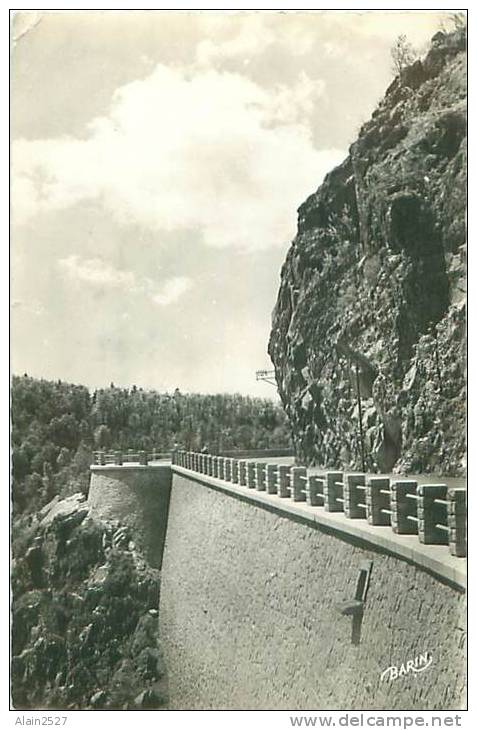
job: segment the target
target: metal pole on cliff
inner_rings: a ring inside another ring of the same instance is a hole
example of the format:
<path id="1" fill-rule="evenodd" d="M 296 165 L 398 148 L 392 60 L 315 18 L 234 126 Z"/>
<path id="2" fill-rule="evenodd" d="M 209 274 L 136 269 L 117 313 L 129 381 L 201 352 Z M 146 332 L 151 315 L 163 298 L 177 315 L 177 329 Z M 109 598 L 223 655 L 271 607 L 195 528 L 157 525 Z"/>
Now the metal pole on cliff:
<path id="1" fill-rule="evenodd" d="M 356 361 L 355 367 L 357 387 L 358 407 L 359 419 L 360 441 L 362 472 L 364 473 L 366 472 L 365 463 L 364 438 L 363 434 L 362 413 L 361 398 L 360 389 L 359 370 L 359 366 Z"/>

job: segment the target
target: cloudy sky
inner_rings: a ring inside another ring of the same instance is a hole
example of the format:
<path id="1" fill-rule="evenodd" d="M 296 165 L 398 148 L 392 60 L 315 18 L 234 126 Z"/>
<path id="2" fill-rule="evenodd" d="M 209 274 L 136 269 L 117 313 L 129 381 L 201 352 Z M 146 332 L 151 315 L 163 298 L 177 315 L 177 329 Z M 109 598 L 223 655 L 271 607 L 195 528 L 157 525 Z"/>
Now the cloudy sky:
<path id="1" fill-rule="evenodd" d="M 255 369 L 270 367 L 266 349 L 281 266 L 296 229 L 296 207 L 318 187 L 325 173 L 345 158 L 349 146 L 391 81 L 389 48 L 399 33 L 404 33 L 422 51 L 446 14 L 419 12 L 224 13 L 130 12 L 17 13 L 12 29 L 12 368 L 15 373 L 75 382 L 96 387 L 110 384 L 172 390 L 274 395 L 270 385 L 255 382 Z"/>

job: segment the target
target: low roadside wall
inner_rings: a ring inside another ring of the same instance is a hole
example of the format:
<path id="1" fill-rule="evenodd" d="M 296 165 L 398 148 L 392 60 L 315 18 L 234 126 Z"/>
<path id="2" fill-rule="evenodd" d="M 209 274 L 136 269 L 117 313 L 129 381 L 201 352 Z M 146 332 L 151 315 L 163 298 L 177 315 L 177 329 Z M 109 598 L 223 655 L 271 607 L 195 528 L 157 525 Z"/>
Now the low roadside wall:
<path id="1" fill-rule="evenodd" d="M 152 567 L 160 568 L 166 531 L 171 483 L 171 469 L 170 464 L 142 466 L 141 465 L 103 466 L 94 465 L 90 468 L 91 474 L 88 505 L 93 513 L 106 520 L 117 520 L 129 527 L 134 541 L 144 553 Z"/>

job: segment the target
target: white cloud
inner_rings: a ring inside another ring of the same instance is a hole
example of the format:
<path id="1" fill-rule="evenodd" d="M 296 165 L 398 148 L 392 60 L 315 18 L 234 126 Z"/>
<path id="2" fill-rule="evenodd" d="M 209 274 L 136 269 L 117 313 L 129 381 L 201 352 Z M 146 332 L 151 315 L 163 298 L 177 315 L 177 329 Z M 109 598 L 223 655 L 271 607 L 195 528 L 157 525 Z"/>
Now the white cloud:
<path id="1" fill-rule="evenodd" d="M 224 60 L 234 60 L 246 62 L 251 58 L 264 54 L 273 46 L 279 46 L 290 56 L 302 56 L 310 52 L 326 31 L 324 27 L 326 20 L 325 14 L 319 13 L 306 16 L 300 13 L 281 14 L 277 13 L 243 13 L 239 15 L 210 15 L 201 17 L 201 26 L 203 34 L 210 37 L 196 45 L 196 60 L 199 65 L 211 65 Z"/>
<path id="2" fill-rule="evenodd" d="M 254 55 L 258 52 L 262 52 L 276 40 L 276 35 L 267 25 L 259 14 L 244 15 L 237 23 L 236 17 L 230 25 L 230 18 L 214 19 L 210 27 L 214 32 L 214 36 L 217 37 L 225 32 L 232 30 L 232 37 L 218 42 L 209 38 L 200 42 L 196 49 L 196 60 L 199 65 L 208 65 L 222 59 L 229 59 Z"/>
<path id="3" fill-rule="evenodd" d="M 181 276 L 177 277 L 174 277 L 166 281 L 162 287 L 159 293 L 152 296 L 153 302 L 162 306 L 166 306 L 177 301 L 183 294 L 191 288 L 192 282 L 188 277 Z"/>
<path id="4" fill-rule="evenodd" d="M 278 85 L 272 98 L 270 99 L 268 117 L 272 126 L 279 124 L 290 124 L 299 125 L 302 120 L 311 120 L 315 109 L 315 105 L 319 103 L 320 98 L 324 97 L 326 88 L 326 83 L 322 80 L 312 80 L 303 70 L 299 75 L 296 84 L 292 87 L 282 85 Z"/>
<path id="5" fill-rule="evenodd" d="M 80 283 L 103 289 L 118 289 L 132 293 L 145 295 L 157 305 L 166 306 L 177 301 L 192 285 L 192 280 L 184 276 L 175 276 L 158 283 L 147 277 L 137 277 L 134 272 L 117 269 L 109 263 L 100 258 L 82 259 L 77 255 L 72 255 L 58 261 L 59 269 L 73 282 Z"/>
<path id="6" fill-rule="evenodd" d="M 70 280 L 98 286 L 104 288 L 136 289 L 137 285 L 136 278 L 133 272 L 118 270 L 106 262 L 98 258 L 90 259 L 81 259 L 76 255 L 72 255 L 68 257 L 59 260 L 58 265 L 65 273 Z"/>
<path id="7" fill-rule="evenodd" d="M 60 210 L 86 199 L 100 199 L 105 208 L 122 224 L 141 224 L 154 231 L 198 230 L 208 246 L 262 249 L 283 244 L 295 234 L 295 209 L 308 194 L 318 186 L 324 174 L 345 156 L 340 150 L 316 151 L 311 140 L 311 120 L 324 84 L 302 75 L 295 87 L 276 87 L 266 90 L 240 74 L 190 68 L 180 69 L 158 65 L 150 76 L 122 87 L 116 92 L 109 116 L 92 120 L 88 139 L 62 138 L 46 140 L 18 140 L 12 144 L 12 211 L 15 221 L 22 223 L 45 211 Z"/>

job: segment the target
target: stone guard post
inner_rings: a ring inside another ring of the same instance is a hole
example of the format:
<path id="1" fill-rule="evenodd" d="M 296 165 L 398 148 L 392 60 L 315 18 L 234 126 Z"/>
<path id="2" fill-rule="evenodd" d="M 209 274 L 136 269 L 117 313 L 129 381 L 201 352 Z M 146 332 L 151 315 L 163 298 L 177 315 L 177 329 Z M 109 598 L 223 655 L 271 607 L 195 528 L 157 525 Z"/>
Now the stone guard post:
<path id="1" fill-rule="evenodd" d="M 365 474 L 350 474 L 345 476 L 343 491 L 343 501 L 345 516 L 351 519 L 366 519 L 366 505 L 365 501 L 366 497 Z"/>
<path id="2" fill-rule="evenodd" d="M 266 490 L 268 494 L 277 494 L 277 464 L 266 464 Z"/>
<path id="3" fill-rule="evenodd" d="M 290 473 L 291 467 L 288 465 L 280 464 L 278 467 L 278 495 L 283 498 L 290 497 Z"/>
<path id="4" fill-rule="evenodd" d="M 266 464 L 261 462 L 256 463 L 256 491 L 266 491 Z"/>
<path id="5" fill-rule="evenodd" d="M 366 487 L 367 522 L 372 525 L 387 526 L 391 525 L 390 483 L 390 478 L 368 477 Z"/>
<path id="6" fill-rule="evenodd" d="M 412 480 L 395 481 L 391 485 L 391 525 L 394 532 L 398 534 L 418 534 L 417 501 L 417 482 Z"/>
<path id="7" fill-rule="evenodd" d="M 306 494 L 305 490 L 307 477 L 307 472 L 306 467 L 299 466 L 291 467 L 291 474 L 290 478 L 293 501 L 298 502 L 302 502 L 306 501 Z"/>
<path id="8" fill-rule="evenodd" d="M 343 472 L 327 472 L 324 484 L 324 506 L 326 511 L 333 512 L 343 511 Z"/>
<path id="9" fill-rule="evenodd" d="M 324 485 L 325 477 L 320 475 L 308 475 L 305 488 L 307 503 L 311 506 L 324 506 Z"/>
<path id="10" fill-rule="evenodd" d="M 245 460 L 239 460 L 238 464 L 239 472 L 239 477 L 238 481 L 240 486 L 246 486 L 246 477 L 247 461 Z"/>
<path id="11" fill-rule="evenodd" d="M 425 544 L 448 544 L 449 540 L 447 521 L 447 486 L 442 484 L 440 485 L 433 485 L 425 484 L 418 486 L 417 494 L 418 496 L 418 529 L 419 541 Z"/>
<path id="12" fill-rule="evenodd" d="M 247 462 L 246 469 L 246 481 L 248 489 L 254 489 L 256 485 L 256 476 L 255 469 L 256 471 L 256 466 L 255 462 Z"/>
<path id="13" fill-rule="evenodd" d="M 449 545 L 451 554 L 460 557 L 465 557 L 467 552 L 466 529 L 466 489 L 462 488 L 452 488 L 448 490 L 447 498 L 448 500 L 448 510 L 447 519 L 449 530 Z"/>

